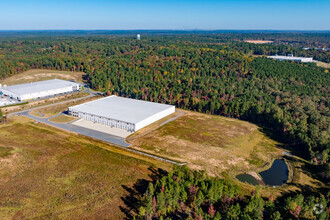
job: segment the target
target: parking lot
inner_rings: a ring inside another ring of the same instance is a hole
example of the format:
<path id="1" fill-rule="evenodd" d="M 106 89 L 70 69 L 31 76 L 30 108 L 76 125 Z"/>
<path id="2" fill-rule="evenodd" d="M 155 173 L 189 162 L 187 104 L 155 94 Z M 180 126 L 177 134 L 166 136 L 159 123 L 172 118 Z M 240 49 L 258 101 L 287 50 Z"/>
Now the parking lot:
<path id="1" fill-rule="evenodd" d="M 72 123 L 72 124 L 77 126 L 82 127 L 93 130 L 112 135 L 117 136 L 123 138 L 125 138 L 131 134 L 133 134 L 132 133 L 120 128 L 113 127 L 106 125 L 98 123 L 94 123 L 94 122 L 83 119 L 78 119 L 78 120 Z"/>

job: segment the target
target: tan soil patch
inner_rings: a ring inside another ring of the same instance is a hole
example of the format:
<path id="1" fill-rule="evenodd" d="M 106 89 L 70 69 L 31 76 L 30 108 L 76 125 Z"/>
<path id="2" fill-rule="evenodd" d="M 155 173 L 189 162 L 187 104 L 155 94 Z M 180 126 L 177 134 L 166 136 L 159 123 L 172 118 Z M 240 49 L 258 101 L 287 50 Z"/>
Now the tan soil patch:
<path id="1" fill-rule="evenodd" d="M 74 80 L 78 82 L 82 82 L 82 77 L 85 73 L 81 72 L 61 71 L 54 70 L 40 69 L 32 69 L 10 77 L 0 80 L 0 83 L 4 85 L 11 85 L 25 83 L 40 81 L 45 80 L 53 79 L 58 78 L 56 79 L 70 80 Z"/>
<path id="2" fill-rule="evenodd" d="M 244 42 L 258 44 L 274 43 L 272 42 L 274 41 L 267 40 L 244 40 Z"/>

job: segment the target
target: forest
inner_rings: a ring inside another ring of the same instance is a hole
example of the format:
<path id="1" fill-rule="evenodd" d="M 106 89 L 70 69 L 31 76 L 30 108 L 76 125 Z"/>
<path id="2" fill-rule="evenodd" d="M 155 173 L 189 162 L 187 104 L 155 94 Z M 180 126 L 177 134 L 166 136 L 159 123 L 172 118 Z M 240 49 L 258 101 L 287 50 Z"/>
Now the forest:
<path id="1" fill-rule="evenodd" d="M 324 170 L 329 170 L 329 89 L 330 82 L 329 69 L 318 67 L 313 63 L 309 64 L 276 61 L 255 55 L 272 54 L 285 54 L 290 53 L 301 56 L 310 56 L 329 63 L 330 52 L 325 50 L 303 50 L 301 46 L 329 46 L 330 35 L 326 32 L 309 34 L 299 33 L 258 33 L 191 33 L 181 34 L 169 33 L 154 35 L 147 33 L 139 42 L 132 36 L 114 34 L 109 36 L 98 35 L 94 36 L 38 36 L 31 37 L 13 36 L 0 38 L 0 77 L 4 78 L 34 68 L 77 71 L 86 72 L 85 80 L 94 89 L 127 97 L 157 102 L 172 104 L 184 109 L 242 119 L 256 123 L 268 128 L 296 154 L 307 159 Z M 275 44 L 253 44 L 242 42 L 243 39 L 257 39 L 277 40 Z M 325 179 L 329 177 L 329 171 L 321 173 Z"/>
<path id="2" fill-rule="evenodd" d="M 242 196 L 239 187 L 225 180 L 217 178 L 209 177 L 204 171 L 191 171 L 185 166 L 181 167 L 175 166 L 173 170 L 154 182 L 150 182 L 144 194 L 137 198 L 138 208 L 138 215 L 133 217 L 137 219 L 197 219 L 201 220 L 214 219 L 218 220 L 223 219 L 270 219 L 274 220 L 287 219 L 315 219 L 324 220 L 330 217 L 325 207 L 328 207 L 329 201 L 323 194 L 313 195 L 304 195 L 299 193 L 295 195 L 275 198 L 271 196 L 268 198 L 261 197 L 258 188 L 250 195 Z"/>

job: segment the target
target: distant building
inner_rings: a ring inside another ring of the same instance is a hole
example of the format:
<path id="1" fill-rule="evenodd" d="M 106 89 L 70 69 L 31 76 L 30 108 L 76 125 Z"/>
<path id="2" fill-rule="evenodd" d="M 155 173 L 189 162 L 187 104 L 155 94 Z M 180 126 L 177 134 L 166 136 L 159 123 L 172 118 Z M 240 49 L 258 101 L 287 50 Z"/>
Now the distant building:
<path id="1" fill-rule="evenodd" d="M 289 56 L 281 56 L 277 55 L 273 56 L 268 56 L 268 58 L 279 60 L 281 61 L 286 60 L 290 61 L 305 62 L 314 62 L 312 57 L 295 57 L 291 54 L 287 55 Z"/>
<path id="2" fill-rule="evenodd" d="M 20 101 L 51 96 L 72 92 L 80 90 L 80 84 L 78 83 L 66 81 L 64 80 L 55 79 L 51 80 L 27 83 L 9 86 L 4 86 L 0 88 L 0 92 L 7 96 Z"/>
<path id="3" fill-rule="evenodd" d="M 140 40 L 141 38 L 140 34 L 137 34 L 137 40 Z"/>
<path id="4" fill-rule="evenodd" d="M 127 98 L 120 97 L 113 95 L 108 97 L 92 101 L 82 104 L 70 107 L 68 109 L 69 114 L 73 116 L 82 118 L 86 120 L 107 125 L 113 127 L 124 129 L 130 132 L 134 132 L 175 112 L 175 106 L 139 100 Z"/>

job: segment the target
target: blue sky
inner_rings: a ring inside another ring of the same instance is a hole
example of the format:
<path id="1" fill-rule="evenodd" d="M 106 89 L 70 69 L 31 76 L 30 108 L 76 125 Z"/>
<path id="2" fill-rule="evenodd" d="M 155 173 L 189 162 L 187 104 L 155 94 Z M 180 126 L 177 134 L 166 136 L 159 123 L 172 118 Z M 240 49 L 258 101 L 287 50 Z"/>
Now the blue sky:
<path id="1" fill-rule="evenodd" d="M 82 0 L 0 0 L 0 30 L 27 30 L 62 29 L 99 30 L 162 29 L 202 29 L 206 30 L 225 29 L 253 29 L 282 30 L 330 30 L 330 0 L 252 0 L 248 1 L 238 0 L 144 0 L 137 1 L 129 0 L 93 0 L 95 1 Z"/>

